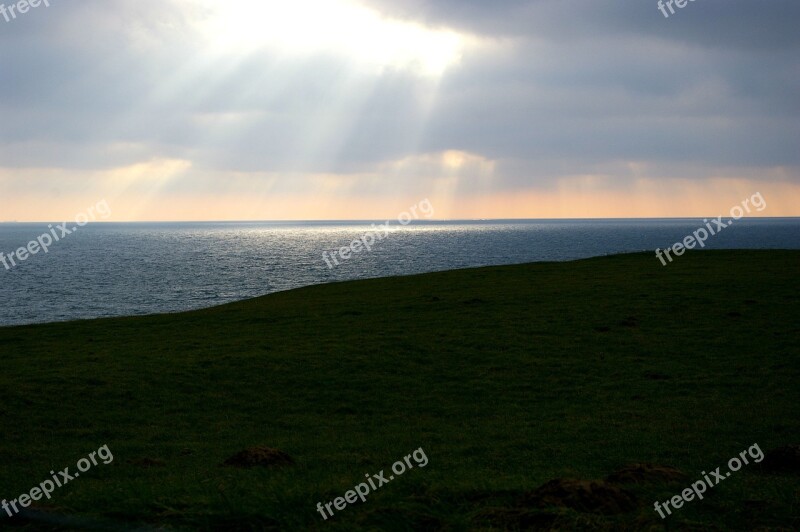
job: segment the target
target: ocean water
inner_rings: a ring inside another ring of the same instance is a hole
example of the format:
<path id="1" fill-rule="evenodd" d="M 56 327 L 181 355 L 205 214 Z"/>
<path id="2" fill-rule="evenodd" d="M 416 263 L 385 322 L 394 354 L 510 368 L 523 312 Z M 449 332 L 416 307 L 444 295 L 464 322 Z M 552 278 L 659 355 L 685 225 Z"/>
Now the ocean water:
<path id="1" fill-rule="evenodd" d="M 47 254 L 40 252 L 9 270 L 0 265 L 0 326 L 101 317 L 183 311 L 221 304 L 297 287 L 334 281 L 410 274 L 469 267 L 544 261 L 562 261 L 623 252 L 648 251 L 668 247 L 704 225 L 702 219 L 642 220 L 550 220 L 458 222 L 417 222 L 404 227 L 394 221 L 387 236 L 369 252 L 362 251 L 331 269 L 322 258 L 323 252 L 338 249 L 372 231 L 371 222 L 245 223 L 92 223 L 54 243 Z M 706 240 L 707 249 L 754 248 L 800 249 L 800 218 L 743 219 Z M 0 224 L 0 250 L 7 255 L 50 230 L 46 224 Z M 662 268 L 654 254 L 652 267 Z"/>

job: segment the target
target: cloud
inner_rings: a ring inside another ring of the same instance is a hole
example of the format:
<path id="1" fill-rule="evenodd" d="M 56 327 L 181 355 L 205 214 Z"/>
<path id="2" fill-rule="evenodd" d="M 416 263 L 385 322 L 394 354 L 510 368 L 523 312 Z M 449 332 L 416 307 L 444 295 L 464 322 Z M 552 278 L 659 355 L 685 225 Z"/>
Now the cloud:
<path id="1" fill-rule="evenodd" d="M 571 43 L 579 40 L 604 41 L 619 37 L 651 39 L 706 48 L 777 50 L 800 47 L 800 36 L 794 29 L 794 22 L 800 14 L 800 5 L 792 0 L 765 0 L 761 2 L 746 0 L 699 0 L 678 11 L 672 20 L 665 20 L 658 9 L 656 0 L 618 0 L 602 2 L 591 0 L 499 0 L 491 2 L 480 0 L 362 0 L 387 15 L 421 22 L 434 26 L 451 27 L 496 38 L 544 39 L 549 41 Z"/>
<path id="2" fill-rule="evenodd" d="M 181 162 L 152 194 L 166 195 L 245 191 L 255 194 L 323 194 L 354 199 L 399 193 L 424 195 L 426 189 L 463 197 L 560 189 L 568 179 L 618 192 L 641 180 L 706 182 L 720 178 L 774 183 L 800 183 L 800 54 L 800 34 L 793 27 L 800 5 L 793 1 L 698 0 L 665 20 L 653 1 L 535 0 L 363 0 L 334 10 L 269 8 L 285 4 L 242 0 L 215 7 L 204 0 L 86 0 L 80 3 L 53 3 L 49 9 L 33 10 L 0 31 L 0 80 L 5 90 L 0 106 L 0 177 L 18 176 L 17 195 L 34 174 L 46 191 L 60 188 L 55 176 L 96 183 L 99 175 L 117 176 L 121 169 L 147 169 L 134 180 L 147 187 L 147 174 L 163 175 L 164 161 Z M 319 27 L 327 29 L 305 43 L 288 38 Z M 424 51 L 440 45 L 436 61 L 426 65 Z M 232 10 L 219 19 L 211 15 L 221 7 Z"/>

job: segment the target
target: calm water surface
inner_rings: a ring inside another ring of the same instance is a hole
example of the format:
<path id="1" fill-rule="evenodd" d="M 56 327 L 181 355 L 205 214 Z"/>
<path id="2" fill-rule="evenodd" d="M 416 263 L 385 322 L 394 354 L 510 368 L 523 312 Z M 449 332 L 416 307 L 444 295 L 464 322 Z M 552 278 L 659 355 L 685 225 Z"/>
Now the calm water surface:
<path id="1" fill-rule="evenodd" d="M 703 225 L 701 219 L 672 219 L 668 220 L 602 220 L 514 221 L 417 223 L 404 227 L 394 222 L 391 234 L 371 251 L 358 254 L 331 270 L 322 259 L 322 252 L 337 249 L 370 231 L 371 222 L 335 223 L 214 223 L 90 224 L 52 246 L 48 254 L 39 253 L 10 271 L 0 266 L 0 326 L 99 317 L 181 311 L 216 305 L 297 287 L 334 281 L 410 274 L 458 268 L 542 261 L 559 261 L 667 247 Z M 707 248 L 800 248 L 800 219 L 744 219 L 707 240 Z M 0 250 L 8 254 L 47 231 L 47 224 L 0 224 Z M 662 267 L 654 256 L 653 267 Z"/>

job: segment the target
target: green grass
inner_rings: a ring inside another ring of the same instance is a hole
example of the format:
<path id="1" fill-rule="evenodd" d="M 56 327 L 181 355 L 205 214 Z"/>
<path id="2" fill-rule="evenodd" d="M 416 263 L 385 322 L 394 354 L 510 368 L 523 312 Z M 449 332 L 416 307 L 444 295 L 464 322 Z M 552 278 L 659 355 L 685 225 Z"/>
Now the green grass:
<path id="1" fill-rule="evenodd" d="M 572 262 L 495 267 L 315 286 L 191 313 L 0 328 L 0 498 L 13 499 L 84 456 L 107 443 L 116 458 L 111 465 L 96 467 L 60 490 L 42 508 L 52 515 L 112 522 L 191 530 L 335 530 L 510 529 L 551 517 L 559 529 L 675 529 L 708 526 L 730 529 L 800 526 L 800 480 L 796 474 L 768 474 L 749 465 L 712 490 L 704 501 L 692 501 L 663 522 L 653 510 L 653 502 L 676 495 L 690 483 L 631 487 L 642 503 L 640 511 L 614 516 L 584 514 L 566 509 L 536 510 L 520 506 L 521 496 L 553 478 L 601 478 L 629 462 L 649 462 L 678 467 L 694 481 L 756 442 L 763 450 L 800 441 L 800 251 L 720 251 L 688 253 L 665 268 L 650 254 L 624 255 Z M 430 460 L 427 467 L 413 469 L 325 522 L 316 510 L 317 502 L 327 502 L 421 446 Z M 285 450 L 297 463 L 290 468 L 238 470 L 219 465 L 236 452 L 258 444 Z M 143 468 L 135 462 L 144 458 L 164 461 L 164 467 Z M 45 528 L 40 522 L 15 521 L 21 530 Z"/>

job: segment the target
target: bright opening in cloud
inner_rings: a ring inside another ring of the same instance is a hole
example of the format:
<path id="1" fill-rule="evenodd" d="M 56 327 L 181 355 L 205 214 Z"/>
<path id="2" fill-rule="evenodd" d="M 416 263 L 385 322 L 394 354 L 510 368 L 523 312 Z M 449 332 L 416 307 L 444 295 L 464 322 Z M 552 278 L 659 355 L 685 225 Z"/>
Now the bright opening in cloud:
<path id="1" fill-rule="evenodd" d="M 201 6 L 198 27 L 215 48 L 233 53 L 250 53 L 262 48 L 274 49 L 286 54 L 303 55 L 324 52 L 344 55 L 368 68 L 397 68 L 410 69 L 427 76 L 440 76 L 446 68 L 459 61 L 466 38 L 453 31 L 429 28 L 415 23 L 386 19 L 377 12 L 348 0 L 229 0 L 222 2 L 215 0 L 189 0 Z"/>

